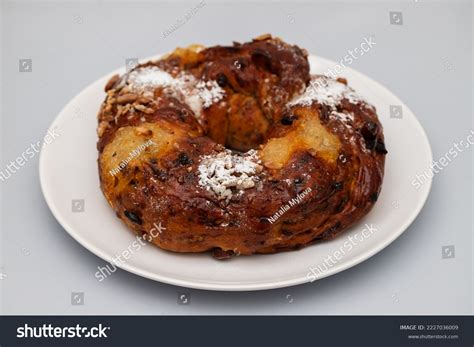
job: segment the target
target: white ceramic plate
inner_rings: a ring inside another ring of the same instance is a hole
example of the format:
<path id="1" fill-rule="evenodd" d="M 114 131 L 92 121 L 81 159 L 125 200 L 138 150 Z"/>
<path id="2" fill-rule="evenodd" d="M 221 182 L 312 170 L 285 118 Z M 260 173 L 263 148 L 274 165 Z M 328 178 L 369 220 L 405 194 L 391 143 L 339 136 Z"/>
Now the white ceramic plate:
<path id="1" fill-rule="evenodd" d="M 318 275 L 318 279 L 337 273 L 358 264 L 372 256 L 394 241 L 412 222 L 421 210 L 429 193 L 431 180 L 417 189 L 411 184 L 415 177 L 426 170 L 432 161 L 432 155 L 429 143 L 424 131 L 411 111 L 394 95 L 381 85 L 366 76 L 348 68 L 341 73 L 358 93 L 375 106 L 384 128 L 387 150 L 385 174 L 382 192 L 375 207 L 362 221 L 334 240 L 316 244 L 298 251 L 234 258 L 227 261 L 217 261 L 208 254 L 177 254 L 161 250 L 151 245 L 144 246 L 133 254 L 129 260 L 120 264 L 121 268 L 141 276 L 170 284 L 201 289 L 238 291 L 276 288 L 301 284 L 310 280 L 310 266 Z M 96 142 L 97 111 L 105 96 L 103 89 L 106 82 L 115 73 L 125 72 L 121 69 L 94 82 L 68 103 L 53 122 L 51 128 L 58 127 L 60 136 L 42 149 L 40 161 L 40 180 L 44 196 L 53 214 L 66 231 L 82 245 L 105 261 L 99 266 L 103 266 L 125 250 L 136 240 L 134 234 L 125 227 L 108 205 L 99 187 Z M 312 73 L 323 73 L 336 65 L 332 62 L 312 55 L 310 61 Z M 84 212 L 72 212 L 72 199 L 85 199 Z M 402 107 L 402 118 L 390 118 L 390 104 Z M 362 232 L 365 224 L 371 224 L 378 230 L 373 233 Z M 324 258 L 331 255 L 333 259 L 340 258 L 332 265 Z M 342 250 L 344 255 L 337 254 Z"/>

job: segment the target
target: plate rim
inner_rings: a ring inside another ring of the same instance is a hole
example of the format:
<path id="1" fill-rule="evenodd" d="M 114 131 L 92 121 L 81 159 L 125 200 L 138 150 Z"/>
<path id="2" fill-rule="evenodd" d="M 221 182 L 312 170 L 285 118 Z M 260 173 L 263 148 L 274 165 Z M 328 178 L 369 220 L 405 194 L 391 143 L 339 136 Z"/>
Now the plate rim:
<path id="1" fill-rule="evenodd" d="M 150 272 L 126 262 L 122 264 L 114 263 L 118 268 L 148 279 L 164 283 L 187 288 L 214 291 L 229 291 L 233 292 L 269 290 L 316 282 L 310 280 L 305 276 L 299 276 L 288 279 L 247 284 L 228 283 L 226 284 L 208 281 L 185 280 L 170 276 Z M 397 232 L 392 232 L 389 238 L 364 251 L 356 257 L 339 264 L 326 271 L 316 279 L 319 280 L 349 269 L 369 259 L 390 245 L 408 229 L 418 216 L 426 203 L 431 191 L 433 177 L 423 184 L 426 187 L 416 206 Z M 46 147 L 42 147 L 40 154 L 38 167 L 41 191 L 50 211 L 63 229 L 75 240 L 81 245 L 96 256 L 109 263 L 113 262 L 111 257 L 103 250 L 86 240 L 70 226 L 57 209 L 45 187 L 45 160 L 43 155 Z M 422 136 L 422 140 L 426 142 L 429 156 L 429 162 L 433 162 L 433 153 L 429 139 L 422 125 L 416 116 L 399 97 L 377 81 L 363 73 L 346 66 L 346 70 L 368 80 L 385 93 L 395 96 L 399 101 L 402 108 L 408 110 Z M 99 81 L 115 74 L 124 72 L 123 66 L 97 79 L 85 87 L 65 104 L 58 113 L 47 129 L 51 129 L 58 125 L 61 116 L 70 106 L 75 104 L 81 95 L 93 87 Z M 309 54 L 307 58 L 316 59 L 326 64 L 335 64 L 335 62 L 317 55 Z M 140 61 L 158 60 L 164 54 L 159 54 L 140 59 Z"/>

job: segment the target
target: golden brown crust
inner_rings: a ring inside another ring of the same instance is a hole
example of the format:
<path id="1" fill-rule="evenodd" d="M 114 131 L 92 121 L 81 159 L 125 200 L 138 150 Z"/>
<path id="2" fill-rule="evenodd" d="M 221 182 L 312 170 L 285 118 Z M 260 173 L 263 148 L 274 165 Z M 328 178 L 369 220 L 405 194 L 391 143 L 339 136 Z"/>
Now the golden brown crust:
<path id="1" fill-rule="evenodd" d="M 321 76 L 310 76 L 306 53 L 298 47 L 289 45 L 268 35 L 244 44 L 236 43 L 230 47 L 179 49 L 159 61 L 140 65 L 137 69 L 155 66 L 176 78 L 184 71 L 199 80 L 216 82 L 223 91 L 218 100 L 203 108 L 199 115 L 183 98 L 168 93 L 162 88 L 136 92 L 127 83 L 127 77 L 113 77 L 106 87 L 108 95 L 99 113 L 99 170 L 102 189 L 109 203 L 123 221 L 139 235 L 149 235 L 159 222 L 164 227 L 158 235 L 154 234 L 149 240 L 163 249 L 179 252 L 195 252 L 214 251 L 214 255 L 220 258 L 236 254 L 271 253 L 299 248 L 320 240 L 331 238 L 347 228 L 369 212 L 379 195 L 383 177 L 385 149 L 382 128 L 373 107 L 354 97 L 350 89 L 338 99 L 328 103 L 317 98 L 301 99 L 302 90 L 311 91 L 313 83 L 322 83 L 318 88 L 332 86 L 339 91 L 344 89 L 345 81 L 335 82 Z M 255 148 L 261 169 L 254 173 L 251 186 L 240 189 L 228 188 L 232 193 L 224 198 L 202 183 L 202 168 L 204 160 L 226 152 L 224 146 L 238 152 Z M 118 170 L 119 165 L 138 146 L 141 151 Z"/>

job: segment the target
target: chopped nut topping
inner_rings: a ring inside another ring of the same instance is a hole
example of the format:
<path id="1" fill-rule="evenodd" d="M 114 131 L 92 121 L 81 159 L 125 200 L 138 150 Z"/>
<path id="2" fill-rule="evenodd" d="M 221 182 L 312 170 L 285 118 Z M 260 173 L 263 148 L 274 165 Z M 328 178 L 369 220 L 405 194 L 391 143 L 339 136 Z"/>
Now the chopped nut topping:
<path id="1" fill-rule="evenodd" d="M 268 34 L 263 34 L 253 39 L 255 41 L 265 41 L 263 40 L 271 39 L 272 37 L 272 35 L 267 33 Z"/>
<path id="2" fill-rule="evenodd" d="M 102 136 L 107 128 L 108 128 L 109 125 L 108 122 L 103 121 L 99 124 L 98 128 L 97 133 L 98 131 L 98 136 Z"/>
<path id="3" fill-rule="evenodd" d="M 154 112 L 155 111 L 151 108 L 147 108 L 146 106 L 139 104 L 134 104 L 133 107 L 137 110 L 142 112 L 146 114 L 150 114 Z"/>
<path id="4" fill-rule="evenodd" d="M 137 94 L 129 93 L 127 94 L 123 94 L 117 97 L 117 103 L 120 104 L 126 104 L 134 102 L 136 99 L 137 101 L 138 96 Z"/>
<path id="5" fill-rule="evenodd" d="M 120 77 L 117 73 L 116 75 L 112 76 L 107 83 L 105 87 L 105 90 L 106 92 L 113 88 L 118 80 L 120 79 Z"/>

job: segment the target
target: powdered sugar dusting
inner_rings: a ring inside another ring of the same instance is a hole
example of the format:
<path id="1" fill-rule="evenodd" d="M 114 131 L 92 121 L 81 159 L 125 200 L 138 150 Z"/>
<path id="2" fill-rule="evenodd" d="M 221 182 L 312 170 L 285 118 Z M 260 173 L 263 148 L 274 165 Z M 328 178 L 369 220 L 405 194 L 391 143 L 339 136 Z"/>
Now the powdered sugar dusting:
<path id="1" fill-rule="evenodd" d="M 332 111 L 330 115 L 329 114 L 330 119 L 338 120 L 342 121 L 346 123 L 349 123 L 354 121 L 354 114 L 352 113 L 344 113 L 340 112 Z"/>
<path id="2" fill-rule="evenodd" d="M 171 86 L 174 82 L 174 78 L 168 73 L 154 66 L 148 66 L 150 67 L 139 68 L 131 72 L 128 77 L 128 82 L 131 89 L 135 91 L 148 90 L 153 89 L 159 87 L 167 87 Z"/>
<path id="3" fill-rule="evenodd" d="M 139 67 L 130 73 L 127 80 L 130 89 L 136 92 L 153 90 L 160 87 L 170 94 L 187 104 L 199 118 L 203 108 L 207 108 L 219 101 L 225 96 L 225 91 L 218 85 L 216 81 L 210 80 L 206 81 L 198 80 L 192 75 L 182 71 L 176 78 L 167 72 L 155 66 Z"/>
<path id="4" fill-rule="evenodd" d="M 336 107 L 343 99 L 347 99 L 350 103 L 356 103 L 363 100 L 350 88 L 346 85 L 333 79 L 322 76 L 312 76 L 310 84 L 301 95 L 290 101 L 289 105 L 301 105 L 308 106 L 316 102 L 336 108 Z"/>
<path id="5" fill-rule="evenodd" d="M 233 153 L 229 150 L 225 150 L 215 155 L 204 156 L 198 168 L 199 174 L 199 184 L 209 190 L 216 194 L 219 200 L 230 200 L 233 195 L 233 190 L 241 191 L 245 189 L 252 188 L 258 180 L 258 174 L 262 172 L 262 167 L 255 150 L 251 150 L 244 154 Z"/>
<path id="6" fill-rule="evenodd" d="M 196 86 L 198 90 L 198 93 L 203 103 L 203 106 L 206 108 L 210 106 L 214 103 L 222 99 L 225 93 L 223 89 L 218 85 L 216 81 L 199 81 Z"/>
<path id="7" fill-rule="evenodd" d="M 347 99 L 351 103 L 355 104 L 361 102 L 365 102 L 355 92 L 355 91 L 343 83 L 337 81 L 337 80 L 322 76 L 312 76 L 310 84 L 301 95 L 298 96 L 288 103 L 288 106 L 300 105 L 309 106 L 316 102 L 324 105 L 329 106 L 331 112 L 329 116 L 330 119 L 343 121 L 342 122 L 347 125 L 351 125 L 354 120 L 354 115 L 351 113 L 338 112 L 337 107 L 343 99 Z"/>

